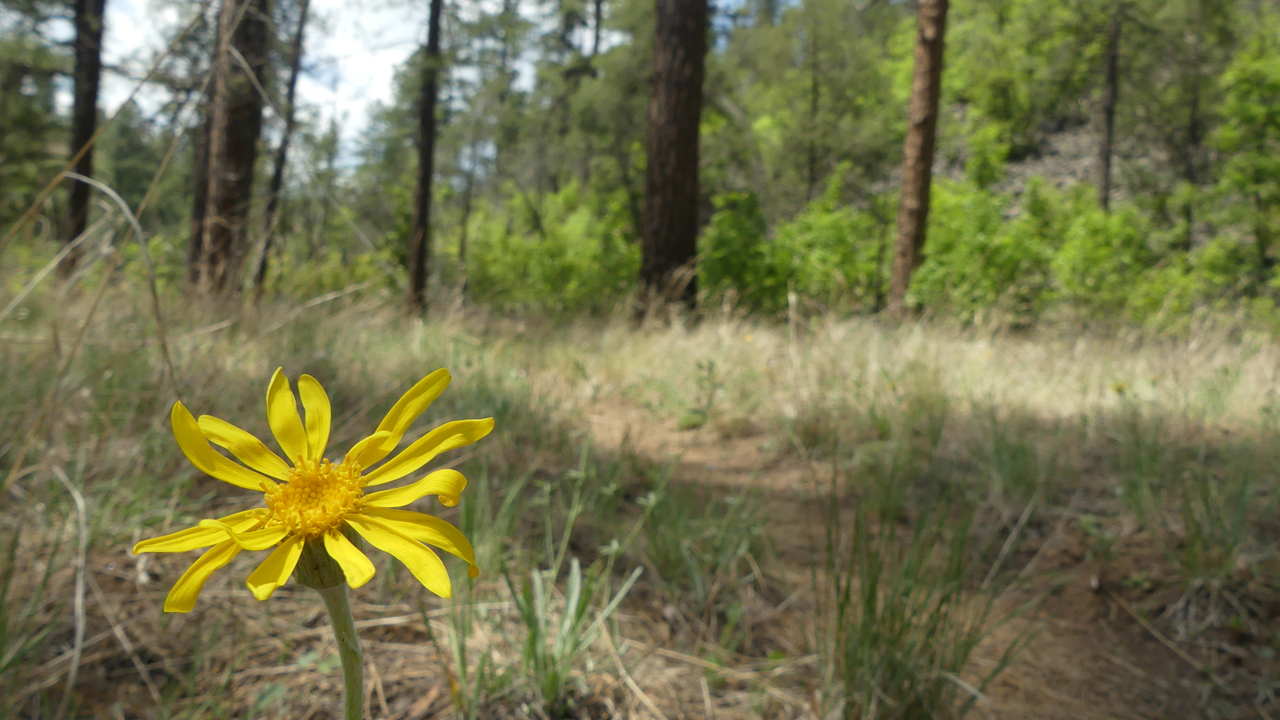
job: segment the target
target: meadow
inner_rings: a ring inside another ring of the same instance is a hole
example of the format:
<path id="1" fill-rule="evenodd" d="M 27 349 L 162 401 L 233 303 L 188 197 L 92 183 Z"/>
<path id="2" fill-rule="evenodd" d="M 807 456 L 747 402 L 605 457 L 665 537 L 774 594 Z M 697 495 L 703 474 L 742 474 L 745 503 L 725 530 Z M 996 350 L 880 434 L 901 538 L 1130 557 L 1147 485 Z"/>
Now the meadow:
<path id="1" fill-rule="evenodd" d="M 493 435 L 432 465 L 460 469 L 471 483 L 456 509 L 425 499 L 415 508 L 453 521 L 472 539 L 482 573 L 475 581 L 453 560 L 454 598 L 436 599 L 387 556 L 373 552 L 378 574 L 352 597 L 366 656 L 366 718 L 931 718 L 1276 717 L 1280 687 L 1280 524 L 1276 492 L 1280 450 L 1280 342 L 1227 324 L 1201 327 L 1175 337 L 1046 325 L 1025 333 L 966 325 L 793 314 L 781 323 L 754 319 L 725 305 L 694 321 L 636 323 L 628 316 L 560 321 L 445 304 L 428 320 L 407 318 L 389 294 L 371 288 L 261 306 L 189 301 L 162 289 L 154 300 L 139 282 L 38 286 L 0 325 L 0 503 L 0 718 L 337 718 L 340 680 L 333 635 L 315 598 L 292 582 L 261 604 L 244 587 L 252 552 L 213 576 L 192 614 L 164 615 L 161 601 L 193 555 L 130 555 L 134 542 L 252 505 L 255 496 L 198 473 L 177 449 L 167 419 L 174 399 L 268 438 L 262 396 L 274 368 L 319 378 L 334 403 L 333 447 L 343 449 L 369 432 L 405 388 L 441 366 L 455 379 L 405 440 L 452 418 L 494 417 Z"/>

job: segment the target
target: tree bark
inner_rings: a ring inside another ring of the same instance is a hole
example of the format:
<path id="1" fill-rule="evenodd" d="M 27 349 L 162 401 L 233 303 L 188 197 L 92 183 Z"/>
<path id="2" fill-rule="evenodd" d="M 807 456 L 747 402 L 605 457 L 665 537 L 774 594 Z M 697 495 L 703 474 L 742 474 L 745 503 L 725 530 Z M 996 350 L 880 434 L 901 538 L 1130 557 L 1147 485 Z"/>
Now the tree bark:
<path id="1" fill-rule="evenodd" d="M 692 310 L 696 308 L 697 291 L 695 268 L 698 209 L 699 131 L 709 12 L 707 0 L 657 0 L 652 81 L 647 122 L 647 157 L 641 271 L 640 276 L 643 307 L 655 302 L 665 303 L 679 300 Z"/>
<path id="2" fill-rule="evenodd" d="M 264 100 L 260 92 L 268 57 L 269 0 L 225 0 L 220 11 L 218 41 L 214 59 L 214 80 L 206 114 L 207 129 L 203 162 L 205 177 L 197 180 L 197 190 L 193 208 L 193 229 L 189 259 L 192 265 L 188 273 L 201 290 L 219 292 L 231 289 L 237 263 L 245 244 Z M 245 69 L 235 54 L 243 58 Z"/>
<path id="3" fill-rule="evenodd" d="M 817 149 L 819 104 L 820 100 L 819 68 L 818 61 L 818 24 L 815 15 L 810 25 L 810 135 L 808 145 L 806 201 L 811 201 L 817 182 L 818 153 Z"/>
<path id="4" fill-rule="evenodd" d="M 926 237 L 941 82 L 946 15 L 949 0 L 920 0 L 918 5 L 916 41 L 908 123 L 904 152 L 901 199 L 897 223 L 894 264 L 889 300 L 890 311 L 897 315 L 905 312 L 905 298 L 911 275 L 923 258 L 922 252 Z"/>
<path id="5" fill-rule="evenodd" d="M 419 106 L 419 125 L 418 140 L 419 162 L 413 221 L 409 252 L 409 266 L 410 284 L 408 301 L 411 311 L 424 312 L 427 308 L 427 289 L 428 267 L 431 250 L 431 237 L 430 218 L 436 127 L 436 111 L 440 57 L 440 22 L 443 0 L 431 0 L 429 12 L 428 37 L 423 82 Z"/>
<path id="6" fill-rule="evenodd" d="M 602 29 L 604 0 L 594 0 L 593 25 L 593 39 L 591 57 L 594 59 L 598 54 L 600 50 Z"/>
<path id="7" fill-rule="evenodd" d="M 1118 71 L 1119 49 L 1121 34 L 1121 9 L 1118 2 L 1114 7 L 1108 35 L 1105 75 L 1105 81 L 1102 106 L 1103 122 L 1101 145 L 1099 151 L 1100 170 L 1099 187 L 1099 204 L 1104 210 L 1109 210 L 1112 180 L 1112 166 L 1115 112 L 1119 90 L 1119 75 Z"/>
<path id="8" fill-rule="evenodd" d="M 1202 26 L 1204 6 L 1202 1 L 1197 3 L 1197 14 L 1195 26 L 1192 30 L 1193 40 L 1193 48 L 1191 62 L 1191 82 L 1187 132 L 1187 144 L 1185 152 L 1185 179 L 1194 192 L 1198 181 L 1198 164 L 1203 133 L 1201 113 L 1201 98 L 1202 68 L 1204 63 Z M 1186 252 L 1191 252 L 1193 244 L 1195 219 L 1194 194 L 1188 199 L 1184 209 L 1184 219 L 1186 227 L 1183 245 Z"/>
<path id="9" fill-rule="evenodd" d="M 302 60 L 305 29 L 308 16 L 310 0 L 300 0 L 298 24 L 292 41 L 290 74 L 287 87 L 285 109 L 285 126 L 280 144 L 275 154 L 273 172 L 269 187 L 267 205 L 265 213 L 263 243 L 254 278 L 254 288 L 255 298 L 260 297 L 264 289 L 273 237 L 278 218 L 278 212 L 291 138 L 295 128 L 295 112 L 296 88 Z"/>
<path id="10" fill-rule="evenodd" d="M 97 109 L 101 72 L 101 44 L 105 6 L 105 0 L 75 0 L 75 26 L 76 30 L 75 49 L 74 98 L 70 152 L 76 153 L 93 141 L 97 126 Z M 65 239 L 68 244 L 74 241 L 87 229 L 90 193 L 90 185 L 74 180 L 70 189 L 69 218 Z M 75 164 L 75 173 L 93 178 L 93 149 L 89 146 Z M 67 255 L 60 269 L 65 274 L 72 272 L 78 263 L 81 252 L 75 251 Z"/>

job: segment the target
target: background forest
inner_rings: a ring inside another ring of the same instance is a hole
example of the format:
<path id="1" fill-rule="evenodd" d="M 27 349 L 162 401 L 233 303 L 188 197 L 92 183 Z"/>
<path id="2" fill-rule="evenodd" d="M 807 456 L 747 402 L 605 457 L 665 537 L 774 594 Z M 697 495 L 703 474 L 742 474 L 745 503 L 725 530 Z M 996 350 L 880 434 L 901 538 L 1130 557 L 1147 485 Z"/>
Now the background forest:
<path id="1" fill-rule="evenodd" d="M 910 301 L 923 310 L 967 322 L 981 317 L 1026 325 L 1050 316 L 1181 328 L 1205 311 L 1223 311 L 1268 327 L 1276 322 L 1273 241 L 1280 206 L 1276 152 L 1280 145 L 1280 9 L 1265 0 L 1067 0 L 1052 3 L 988 0 L 956 4 L 949 19 L 933 206 L 925 261 L 914 278 Z M 644 125 L 652 50 L 652 8 L 644 0 L 446 3 L 443 9 L 430 284 L 438 293 L 500 308 L 570 313 L 610 311 L 635 285 L 645 172 Z M 704 305 L 732 304 L 766 313 L 785 311 L 790 290 L 804 309 L 873 314 L 886 304 L 915 20 L 908 3 L 817 0 L 796 3 L 758 0 L 716 6 L 701 123 L 699 281 Z M 426 48 L 398 71 L 396 102 L 377 108 L 355 147 L 339 147 L 339 127 L 312 122 L 315 112 L 288 103 L 291 57 L 304 15 L 295 0 L 271 6 L 271 37 L 260 75 L 268 98 L 247 233 L 234 250 L 244 283 L 250 286 L 271 225 L 265 292 L 303 298 L 377 277 L 403 284 L 414 211 L 415 143 Z M 140 204 L 162 159 L 171 159 L 140 221 L 156 243 L 158 272 L 169 281 L 182 275 L 197 160 L 191 126 L 212 46 L 213 17 L 202 17 L 150 80 L 169 99 L 146 110 L 127 103 L 97 144 L 99 174 L 132 208 Z M 75 59 L 53 30 L 70 8 L 54 2 L 7 3 L 4 11 L 0 121 L 0 225 L 14 222 L 69 155 L 68 117 L 56 109 Z M 1114 94 L 1110 188 L 1099 198 L 1107 79 Z M 67 198 L 60 192 L 44 200 L 40 233 L 57 234 L 66 224 Z M 290 148 L 278 194 L 269 179 L 290 116 Z M 184 24 L 210 5 L 172 3 Z M 140 58 L 118 72 L 139 74 L 149 58 Z"/>
<path id="2" fill-rule="evenodd" d="M 1280 0 L 291 0 L 0 0 L 0 720 L 287 718 L 291 720 L 718 720 L 1201 719 L 1280 718 Z M 369 551 L 374 573 L 349 593 L 364 657 L 356 657 L 299 575 L 282 574 L 269 601 L 255 599 L 259 533 L 202 528 L 223 550 L 132 553 L 135 544 L 266 502 L 249 481 L 221 483 L 229 457 L 187 452 L 198 436 L 271 469 L 270 449 L 209 421 L 175 425 L 175 401 L 296 449 L 302 430 L 264 415 L 262 393 L 276 368 L 306 381 L 307 433 L 324 386 L 333 460 L 382 422 L 424 448 L 448 420 L 493 418 L 493 433 L 422 468 L 457 470 L 468 482 L 457 504 L 421 496 L 407 504 L 462 532 L 481 572 L 444 557 L 453 595 L 434 594 L 386 553 Z M 410 26 L 391 94 L 370 108 L 317 101 L 316 86 L 377 82 L 376 48 L 344 46 L 361 15 L 395 10 Z M 454 383 L 412 423 L 396 398 L 442 367 Z M 221 562 L 189 612 L 163 611 L 190 567 Z M 364 687 L 340 700 L 353 667 Z"/>

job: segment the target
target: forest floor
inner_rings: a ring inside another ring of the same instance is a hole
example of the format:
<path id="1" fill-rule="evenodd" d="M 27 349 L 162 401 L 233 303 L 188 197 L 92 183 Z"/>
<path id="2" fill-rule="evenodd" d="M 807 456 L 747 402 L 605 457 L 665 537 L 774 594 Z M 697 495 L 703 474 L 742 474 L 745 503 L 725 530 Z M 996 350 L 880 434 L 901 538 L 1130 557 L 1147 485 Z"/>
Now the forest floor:
<path id="1" fill-rule="evenodd" d="M 638 330 L 625 322 L 560 325 L 465 314 L 430 323 L 407 321 L 376 300 L 306 316 L 204 309 L 171 320 L 171 366 L 147 326 L 148 304 L 118 305 L 71 348 L 41 330 L 80 317 L 78 308 L 53 309 L 0 339 L 3 454 L 30 434 L 40 451 L 10 482 L 0 526 L 6 545 L 0 642 L 0 718 L 53 718 L 75 673 L 70 718 L 336 718 L 339 681 L 334 646 L 320 604 L 292 583 L 261 604 L 242 585 L 256 560 L 247 553 L 211 578 L 192 614 L 164 615 L 162 598 L 193 557 L 130 555 L 133 542 L 252 505 L 256 498 L 193 472 L 174 447 L 166 423 L 173 396 L 267 438 L 260 397 L 273 367 L 320 378 L 335 404 L 334 448 L 346 447 L 374 426 L 408 382 L 445 365 L 456 380 L 420 424 L 493 414 L 495 435 L 450 460 L 472 481 L 460 509 L 423 501 L 422 509 L 468 528 L 484 573 L 474 588 L 456 575 L 454 601 L 431 598 L 389 558 L 377 554 L 378 575 L 353 597 L 366 653 L 366 717 L 382 720 L 452 717 L 545 718 L 534 672 L 521 658 L 529 627 L 515 610 L 511 590 L 563 540 L 571 556 L 597 569 L 618 540 L 616 580 L 636 566 L 645 571 L 606 628 L 575 661 L 569 715 L 579 718 L 830 718 L 840 714 L 839 625 L 830 622 L 831 576 L 852 561 L 841 542 L 876 488 L 902 491 L 898 538 L 925 536 L 939 497 L 962 497 L 973 523 L 937 536 L 962 540 L 965 583 L 935 646 L 868 646 L 886 663 L 909 667 L 911 681 L 951 691 L 934 715 L 976 697 L 970 716 L 1002 718 L 1280 718 L 1280 650 L 1279 344 L 1269 338 L 1207 331 L 1182 340 L 1066 334 L 1035 336 L 821 318 L 780 326 L 732 316 Z M 968 617 L 980 618 L 975 650 L 945 667 Z M 886 696 L 861 711 L 879 717 L 925 717 Z M 934 588 L 935 549 L 907 585 Z M 1007 669 L 981 684 L 1019 644 Z M 67 488 L 84 495 L 81 515 Z"/>
<path id="2" fill-rule="evenodd" d="M 1133 614 L 1133 603 L 1141 602 L 1148 593 L 1130 588 L 1123 581 L 1137 572 L 1164 564 L 1159 549 L 1134 538 L 1123 544 L 1108 563 L 1089 558 L 1087 538 L 1065 512 L 1044 539 L 1021 550 L 1020 575 L 1030 582 L 1005 594 L 999 602 L 1009 610 L 1052 587 L 1054 591 L 1032 613 L 998 628 L 972 660 L 979 666 L 994 666 L 1004 646 L 1031 628 L 1033 638 L 985 693 L 990 702 L 977 712 L 989 717 L 1062 719 L 1198 717 L 1204 691 L 1204 675 L 1157 631 Z M 648 410 L 605 400 L 586 409 L 593 437 L 605 450 L 626 450 L 673 466 L 672 481 L 712 488 L 724 495 L 749 490 L 765 495 L 778 557 L 791 570 L 785 573 L 787 586 L 808 589 L 810 582 L 809 566 L 822 555 L 821 512 L 815 508 L 814 468 L 797 457 L 780 460 L 760 447 L 761 437 L 728 437 L 709 429 L 681 430 L 674 419 L 655 419 Z M 685 695 L 696 696 L 696 686 L 683 690 Z M 651 687 L 656 697 L 669 694 Z"/>

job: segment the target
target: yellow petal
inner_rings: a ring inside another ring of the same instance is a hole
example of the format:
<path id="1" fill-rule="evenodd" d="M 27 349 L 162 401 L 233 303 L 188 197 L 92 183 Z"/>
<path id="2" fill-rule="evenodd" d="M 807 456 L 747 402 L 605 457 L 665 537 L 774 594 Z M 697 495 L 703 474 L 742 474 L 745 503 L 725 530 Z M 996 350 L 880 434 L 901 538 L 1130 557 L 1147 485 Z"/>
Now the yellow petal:
<path id="1" fill-rule="evenodd" d="M 199 525 L 204 528 L 221 530 L 227 538 L 235 542 L 244 550 L 257 551 L 263 550 L 276 545 L 288 535 L 288 530 L 282 526 L 275 526 L 242 532 L 218 520 L 202 520 Z"/>
<path id="2" fill-rule="evenodd" d="M 431 473 L 417 482 L 398 488 L 372 493 L 365 496 L 366 504 L 373 507 L 388 508 L 402 507 L 428 495 L 437 495 L 441 503 L 447 507 L 456 506 L 467 483 L 465 477 L 458 471 L 451 469 L 443 469 Z"/>
<path id="3" fill-rule="evenodd" d="M 238 459 L 246 465 L 273 478 L 284 480 L 289 471 L 289 465 L 271 450 L 257 437 L 230 423 L 210 415 L 203 415 L 198 420 L 199 429 L 209 441 L 228 450 Z"/>
<path id="4" fill-rule="evenodd" d="M 138 542 L 133 549 L 133 554 L 148 552 L 185 552 L 210 546 L 228 539 L 225 529 L 204 526 L 202 522 L 200 526 L 192 527 L 167 535 Z M 219 522 L 237 531 L 249 530 L 260 522 L 261 509 L 254 509 L 220 518 Z"/>
<path id="5" fill-rule="evenodd" d="M 214 546 L 203 554 L 183 574 L 174 585 L 166 598 L 164 605 L 164 612 L 186 613 L 193 609 L 202 587 L 213 572 L 225 566 L 239 554 L 240 549 L 234 542 L 226 541 Z"/>
<path id="6" fill-rule="evenodd" d="M 375 568 L 371 561 L 352 543 L 340 531 L 332 530 L 325 534 L 324 539 L 325 548 L 330 557 L 334 559 L 342 569 L 350 587 L 358 588 L 369 581 L 375 574 Z"/>
<path id="7" fill-rule="evenodd" d="M 442 453 L 474 443 L 485 436 L 492 430 L 494 423 L 492 418 L 478 420 L 464 420 L 447 423 L 435 429 L 416 441 L 394 458 L 365 476 L 367 486 L 373 486 L 396 480 L 415 471 Z"/>
<path id="8" fill-rule="evenodd" d="M 304 374 L 299 378 L 298 387 L 306 418 L 306 435 L 311 459 L 323 459 L 329 438 L 331 425 L 331 407 L 329 399 L 319 382 L 315 378 Z"/>
<path id="9" fill-rule="evenodd" d="M 450 384 L 451 377 L 447 369 L 442 368 L 432 373 L 420 381 L 402 396 L 384 418 L 376 430 L 389 433 L 382 442 L 367 445 L 356 459 L 364 467 L 370 467 L 390 454 L 399 443 L 410 426 L 425 410 Z"/>
<path id="10" fill-rule="evenodd" d="M 469 575 L 474 578 L 478 575 L 479 570 L 475 563 L 473 548 L 462 532 L 446 521 L 426 514 L 401 510 L 371 508 L 363 511 L 363 515 L 377 519 L 392 529 L 417 541 L 438 547 L 447 552 L 466 561 L 469 565 Z"/>
<path id="11" fill-rule="evenodd" d="M 298 411 L 296 399 L 281 368 L 278 368 L 274 374 L 268 389 L 267 400 L 268 422 L 274 436 L 284 452 L 288 460 L 296 466 L 300 460 L 309 458 L 309 449 L 305 431 Z"/>
<path id="12" fill-rule="evenodd" d="M 214 450 L 202 432 L 196 420 L 180 402 L 176 402 L 171 413 L 171 424 L 180 449 L 196 468 L 209 475 L 225 482 L 245 489 L 262 490 L 264 483 L 275 484 L 269 478 L 231 461 Z"/>
<path id="13" fill-rule="evenodd" d="M 247 578 L 246 584 L 257 599 L 263 601 L 269 598 L 277 588 L 284 584 L 291 575 L 302 552 L 304 539 L 301 535 L 295 535 L 287 540 L 274 550 Z"/>
<path id="14" fill-rule="evenodd" d="M 449 598 L 451 594 L 451 582 L 444 564 L 434 552 L 417 541 L 391 528 L 385 523 L 374 518 L 361 515 L 352 515 L 347 518 L 347 523 L 353 528 L 373 546 L 392 555 L 402 562 L 427 589 L 443 598 Z"/>
<path id="15" fill-rule="evenodd" d="M 364 454 L 364 450 L 371 445 L 381 443 L 385 438 L 390 437 L 390 433 L 386 431 L 379 431 L 361 440 L 349 450 L 345 457 L 344 462 L 349 463 L 356 462 L 359 457 Z"/>

